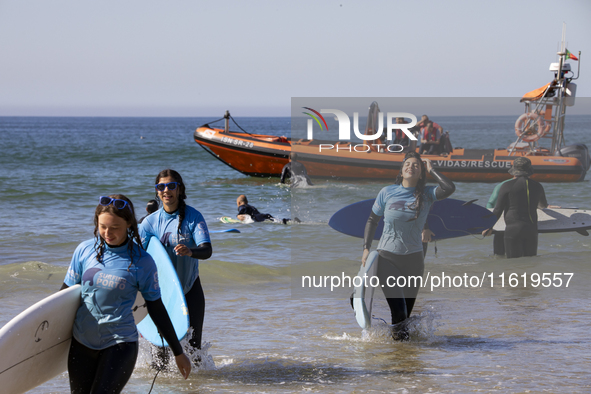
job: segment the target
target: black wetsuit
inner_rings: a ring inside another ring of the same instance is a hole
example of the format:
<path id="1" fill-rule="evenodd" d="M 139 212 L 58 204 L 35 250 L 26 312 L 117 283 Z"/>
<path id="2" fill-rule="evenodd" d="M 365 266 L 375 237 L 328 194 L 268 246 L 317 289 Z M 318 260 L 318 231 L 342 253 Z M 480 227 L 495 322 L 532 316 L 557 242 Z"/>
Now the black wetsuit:
<path id="1" fill-rule="evenodd" d="M 533 256 L 537 255 L 538 236 L 537 221 L 538 223 L 537 208 L 545 208 L 548 206 L 543 186 L 538 182 L 528 178 L 529 177 L 521 176 L 502 184 L 499 194 L 493 213 L 499 218 L 504 212 L 504 219 L 506 225 L 504 239 L 505 251 L 507 258 L 511 258 L 527 256 Z"/>
<path id="2" fill-rule="evenodd" d="M 248 204 L 243 204 L 238 207 L 238 215 L 248 215 L 256 222 L 262 222 L 266 220 L 272 220 L 274 219 L 272 215 L 260 213 L 256 208 Z"/>
<path id="3" fill-rule="evenodd" d="M 307 173 L 305 166 L 301 163 L 297 161 L 292 160 L 283 167 L 281 177 L 280 183 L 285 183 L 287 177 L 291 177 L 291 186 L 294 187 L 300 186 L 305 184 L 309 185 L 313 185 Z"/>

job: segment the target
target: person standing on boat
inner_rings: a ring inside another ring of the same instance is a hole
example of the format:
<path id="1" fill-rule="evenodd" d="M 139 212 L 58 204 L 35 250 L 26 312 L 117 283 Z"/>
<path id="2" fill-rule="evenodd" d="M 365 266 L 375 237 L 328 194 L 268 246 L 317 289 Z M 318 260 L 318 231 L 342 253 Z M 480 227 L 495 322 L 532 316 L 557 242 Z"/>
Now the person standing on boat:
<path id="1" fill-rule="evenodd" d="M 449 197 L 455 190 L 455 184 L 434 169 L 428 159 L 422 160 L 420 154 L 410 151 L 406 155 L 394 185 L 384 187 L 377 196 L 365 228 L 362 264 L 365 265 L 380 218 L 384 215 L 384 229 L 377 248 L 379 253 L 377 274 L 390 307 L 392 324 L 396 325 L 405 321 L 411 314 L 419 288 L 415 286 L 399 287 L 390 287 L 386 286 L 388 277 L 399 277 L 422 276 L 424 269 L 424 258 L 422 234 L 431 205 L 436 201 Z M 408 331 L 403 324 L 395 327 L 393 338 L 397 340 L 408 340 Z M 426 186 L 427 171 L 437 182 L 439 186 Z"/>
<path id="2" fill-rule="evenodd" d="M 210 258 L 213 252 L 207 225 L 201 213 L 184 202 L 187 197 L 185 193 L 186 189 L 181 175 L 174 170 L 166 169 L 158 174 L 155 181 L 156 198 L 162 202 L 162 207 L 154 213 L 146 217 L 139 227 L 142 244 L 146 247 L 151 236 L 157 237 L 165 248 L 176 270 L 186 298 L 190 326 L 193 330 L 192 336 L 189 342 L 193 348 L 201 349 L 203 323 L 205 308 L 205 299 L 199 275 L 199 260 Z"/>
<path id="3" fill-rule="evenodd" d="M 83 242 L 77 247 L 62 286 L 62 290 L 77 284 L 81 284 L 81 305 L 77 311 L 73 327 L 73 335 L 68 356 L 68 372 L 71 393 L 120 393 L 131 376 L 138 356 L 138 334 L 132 310 L 138 291 L 143 295 L 151 318 L 172 349 L 178 367 L 186 380 L 191 370 L 191 362 L 184 353 L 168 314 L 162 302 L 157 269 L 153 259 L 141 246 L 133 205 L 125 195 L 115 194 L 100 197 L 94 216 L 94 238 Z"/>
<path id="4" fill-rule="evenodd" d="M 514 178 L 504 183 L 500 187 L 497 200 L 493 212 L 498 219 L 503 213 L 506 226 L 504 237 L 504 245 L 507 258 L 515 258 L 536 255 L 538 246 L 537 209 L 549 208 L 559 208 L 555 206 L 548 206 L 543 186 L 536 181 L 529 178 L 533 173 L 531 162 L 527 157 L 519 157 L 514 160 L 513 165 L 509 172 Z M 492 227 L 482 232 L 483 236 L 489 236 L 492 232 Z"/>
<path id="5" fill-rule="evenodd" d="M 297 161 L 297 154 L 294 152 L 290 152 L 290 161 L 283 167 L 280 180 L 280 183 L 285 184 L 288 177 L 291 179 L 291 187 L 306 186 L 312 186 L 313 184 L 310 179 L 307 173 L 305 166 L 301 163 Z"/>

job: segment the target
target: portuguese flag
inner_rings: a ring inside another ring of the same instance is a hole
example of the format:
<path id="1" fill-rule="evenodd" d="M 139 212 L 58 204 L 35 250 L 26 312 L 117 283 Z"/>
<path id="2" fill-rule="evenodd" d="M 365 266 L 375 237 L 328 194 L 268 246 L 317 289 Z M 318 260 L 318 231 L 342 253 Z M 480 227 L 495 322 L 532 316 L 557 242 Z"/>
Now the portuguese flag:
<path id="1" fill-rule="evenodd" d="M 572 59 L 573 60 L 578 61 L 578 58 L 574 55 L 567 49 L 566 50 L 566 55 L 568 59 Z"/>

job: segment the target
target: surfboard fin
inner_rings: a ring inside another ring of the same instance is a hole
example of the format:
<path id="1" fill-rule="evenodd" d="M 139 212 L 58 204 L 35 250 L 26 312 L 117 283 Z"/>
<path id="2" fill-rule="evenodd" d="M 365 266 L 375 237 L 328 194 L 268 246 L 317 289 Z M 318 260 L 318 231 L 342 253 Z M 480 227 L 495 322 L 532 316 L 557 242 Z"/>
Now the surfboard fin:
<path id="1" fill-rule="evenodd" d="M 576 232 L 584 236 L 589 236 L 589 234 L 587 230 L 581 229 L 583 230 L 577 230 Z"/>

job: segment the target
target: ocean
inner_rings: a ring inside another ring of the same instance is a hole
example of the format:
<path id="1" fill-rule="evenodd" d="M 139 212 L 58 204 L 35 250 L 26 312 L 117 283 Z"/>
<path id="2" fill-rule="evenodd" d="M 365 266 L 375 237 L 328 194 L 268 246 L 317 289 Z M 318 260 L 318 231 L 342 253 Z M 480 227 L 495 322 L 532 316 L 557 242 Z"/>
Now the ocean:
<path id="1" fill-rule="evenodd" d="M 212 118 L 122 118 L 0 117 L 0 327 L 30 305 L 59 290 L 75 247 L 93 235 L 93 215 L 99 196 L 122 192 L 133 201 L 138 218 L 144 215 L 145 203 L 154 197 L 153 181 L 160 170 L 172 167 L 184 177 L 189 204 L 202 212 L 211 231 L 237 227 L 241 233 L 212 233 L 213 257 L 200 263 L 200 274 L 206 297 L 204 336 L 207 362 L 184 381 L 174 366 L 157 377 L 153 393 L 208 393 L 213 392 L 268 393 L 316 392 L 331 393 L 387 392 L 406 393 L 443 392 L 591 392 L 591 343 L 590 266 L 591 238 L 575 233 L 540 234 L 537 257 L 508 260 L 492 255 L 492 237 L 467 236 L 430 244 L 424 271 L 439 276 L 488 278 L 484 287 L 452 286 L 446 290 L 421 289 L 411 319 L 411 341 L 395 343 L 388 335 L 388 325 L 376 319 L 372 328 L 364 333 L 356 323 L 349 301 L 349 286 L 302 287 L 303 275 L 355 276 L 359 268 L 363 242 L 332 230 L 327 223 L 332 214 L 346 205 L 375 196 L 388 182 L 313 179 L 315 186 L 291 191 L 275 178 L 246 177 L 212 157 L 193 141 L 193 130 Z M 510 145 L 515 139 L 513 127 L 516 117 L 434 117 L 451 135 L 452 145 L 467 148 L 489 148 Z M 270 224 L 222 224 L 219 217 L 236 215 L 236 197 L 245 193 L 253 206 L 278 218 L 298 217 L 303 223 L 290 225 Z M 589 180 L 577 183 L 543 184 L 550 204 L 591 209 Z M 124 393 L 148 393 L 155 375 L 147 345 L 143 344 L 135 371 Z M 290 136 L 290 117 L 280 118 L 235 118 L 249 132 Z M 591 116 L 567 116 L 566 131 L 567 144 L 581 142 L 591 146 L 589 131 Z M 482 183 L 457 183 L 457 192 L 451 197 L 485 205 L 494 185 Z M 67 372 L 30 391 L 34 393 L 61 393 L 69 391 Z M 373 304 L 376 317 L 388 320 L 388 306 L 379 290 Z M 563 279 L 560 286 L 532 285 L 545 274 Z M 510 274 L 519 281 L 511 288 Z M 569 273 L 573 274 L 568 288 L 565 282 Z"/>

